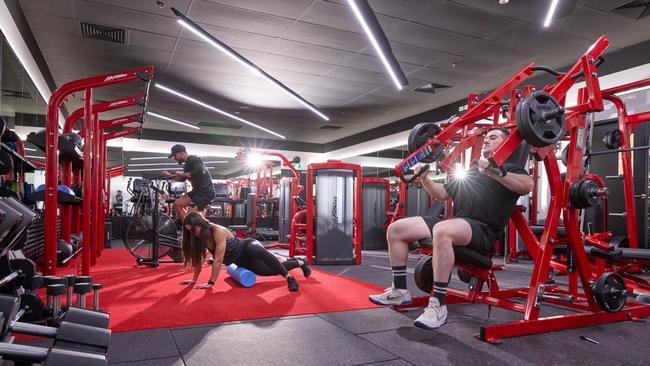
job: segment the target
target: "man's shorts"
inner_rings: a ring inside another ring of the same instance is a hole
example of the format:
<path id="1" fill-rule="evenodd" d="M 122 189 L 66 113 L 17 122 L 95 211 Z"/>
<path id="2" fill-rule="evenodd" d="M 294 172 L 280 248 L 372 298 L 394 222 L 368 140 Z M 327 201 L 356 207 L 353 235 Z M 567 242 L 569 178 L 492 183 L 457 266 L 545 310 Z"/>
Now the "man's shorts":
<path id="1" fill-rule="evenodd" d="M 472 231 L 471 239 L 468 247 L 484 255 L 487 255 L 493 251 L 495 246 L 495 240 L 494 235 L 491 234 L 486 224 L 476 220 L 467 218 L 459 218 L 468 222 Z M 421 216 L 431 231 L 438 222 L 443 221 L 437 218 L 429 216 Z"/>
<path id="2" fill-rule="evenodd" d="M 191 202 L 195 204 L 198 210 L 200 211 L 204 210 L 215 197 L 215 194 L 212 192 L 200 192 L 191 191 L 186 194 L 190 197 Z"/>

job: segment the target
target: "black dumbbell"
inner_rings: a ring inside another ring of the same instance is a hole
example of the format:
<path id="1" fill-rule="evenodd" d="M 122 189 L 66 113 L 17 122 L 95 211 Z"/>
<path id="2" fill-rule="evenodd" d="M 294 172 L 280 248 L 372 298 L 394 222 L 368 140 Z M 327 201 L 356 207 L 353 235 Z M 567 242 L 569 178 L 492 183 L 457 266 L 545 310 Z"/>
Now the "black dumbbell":
<path id="1" fill-rule="evenodd" d="M 43 285 L 46 287 L 50 285 L 60 284 L 66 286 L 67 286 L 67 280 L 65 277 L 55 276 L 46 276 L 44 277 L 43 278 Z M 48 294 L 46 302 L 46 307 L 48 308 L 52 308 L 53 304 L 53 297 Z"/>
<path id="2" fill-rule="evenodd" d="M 73 306 L 72 301 L 72 294 L 73 286 L 76 282 L 76 280 L 77 276 L 72 275 L 68 275 L 66 276 L 65 276 L 67 280 L 67 284 L 66 303 L 67 307 L 69 307 Z"/>
<path id="3" fill-rule="evenodd" d="M 92 283 L 92 276 L 76 276 L 75 279 L 75 283 Z"/>
<path id="4" fill-rule="evenodd" d="M 52 313 L 55 318 L 58 317 L 61 310 L 61 297 L 66 291 L 66 285 L 62 284 L 49 284 L 46 289 L 47 299 L 48 297 L 48 302 L 51 301 L 52 309 Z"/>
<path id="5" fill-rule="evenodd" d="M 77 307 L 81 308 L 85 308 L 86 303 L 85 302 L 85 295 L 90 292 L 92 291 L 92 284 L 90 283 L 76 283 L 74 286 L 73 290 L 76 295 L 77 293 Z"/>
<path id="6" fill-rule="evenodd" d="M 94 299 L 93 310 L 98 311 L 100 311 L 101 310 L 99 306 L 99 290 L 104 287 L 103 286 L 102 284 L 92 284 L 93 296 Z"/>

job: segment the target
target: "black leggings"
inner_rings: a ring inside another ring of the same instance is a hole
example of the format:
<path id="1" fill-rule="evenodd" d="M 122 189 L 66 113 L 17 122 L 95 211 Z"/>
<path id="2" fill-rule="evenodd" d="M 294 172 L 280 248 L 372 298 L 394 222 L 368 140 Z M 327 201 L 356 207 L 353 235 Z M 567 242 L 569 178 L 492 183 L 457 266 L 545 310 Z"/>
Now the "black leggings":
<path id="1" fill-rule="evenodd" d="M 249 241 L 244 244 L 244 247 L 239 257 L 233 262 L 237 265 L 245 268 L 260 276 L 271 276 L 275 275 L 286 276 L 290 270 L 300 267 L 297 259 L 291 259 L 281 263 L 276 257 L 265 248 L 262 245 L 259 241 Z"/>

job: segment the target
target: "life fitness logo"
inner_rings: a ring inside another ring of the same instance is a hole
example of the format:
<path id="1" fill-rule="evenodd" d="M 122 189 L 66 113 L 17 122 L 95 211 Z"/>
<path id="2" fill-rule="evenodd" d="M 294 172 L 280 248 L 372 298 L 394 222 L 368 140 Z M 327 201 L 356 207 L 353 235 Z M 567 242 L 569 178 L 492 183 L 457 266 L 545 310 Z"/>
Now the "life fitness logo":
<path id="1" fill-rule="evenodd" d="M 105 78 L 104 81 L 105 82 L 114 81 L 114 80 L 122 78 L 128 76 L 128 74 L 124 73 L 122 74 L 112 75 Z"/>

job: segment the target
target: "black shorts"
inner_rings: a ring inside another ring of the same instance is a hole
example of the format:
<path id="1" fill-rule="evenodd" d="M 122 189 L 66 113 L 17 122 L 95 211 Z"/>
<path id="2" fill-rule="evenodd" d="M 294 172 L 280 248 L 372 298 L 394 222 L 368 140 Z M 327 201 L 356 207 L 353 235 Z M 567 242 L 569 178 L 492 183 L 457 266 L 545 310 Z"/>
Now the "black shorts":
<path id="1" fill-rule="evenodd" d="M 211 192 L 191 191 L 186 194 L 190 197 L 191 202 L 196 205 L 197 209 L 201 211 L 206 208 L 209 203 L 215 198 L 215 193 Z"/>
<path id="2" fill-rule="evenodd" d="M 468 222 L 472 231 L 471 239 L 468 247 L 484 255 L 487 255 L 495 250 L 495 236 L 491 234 L 486 224 L 476 220 L 467 218 L 459 218 Z M 438 222 L 443 221 L 437 218 L 429 216 L 421 216 L 431 231 Z"/>

